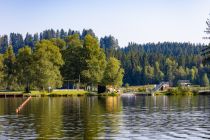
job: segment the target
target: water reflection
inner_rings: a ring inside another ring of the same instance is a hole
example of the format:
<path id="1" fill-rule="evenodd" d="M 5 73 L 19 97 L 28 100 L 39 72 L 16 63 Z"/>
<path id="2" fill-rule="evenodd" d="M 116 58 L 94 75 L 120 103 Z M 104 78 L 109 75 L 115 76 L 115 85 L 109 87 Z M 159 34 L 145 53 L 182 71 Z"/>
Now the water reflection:
<path id="1" fill-rule="evenodd" d="M 18 116 L 15 113 L 15 108 L 25 100 L 21 98 L 0 98 L 0 139 L 49 139 L 53 138 L 54 139 L 106 139 L 130 139 L 134 138 L 139 139 L 173 139 L 177 138 L 184 139 L 210 139 L 210 125 L 209 127 L 210 119 L 209 120 L 210 112 L 210 101 L 209 103 L 210 96 L 129 96 L 127 97 L 77 97 L 61 98 L 63 97 L 55 98 L 33 98 L 21 112 Z"/>

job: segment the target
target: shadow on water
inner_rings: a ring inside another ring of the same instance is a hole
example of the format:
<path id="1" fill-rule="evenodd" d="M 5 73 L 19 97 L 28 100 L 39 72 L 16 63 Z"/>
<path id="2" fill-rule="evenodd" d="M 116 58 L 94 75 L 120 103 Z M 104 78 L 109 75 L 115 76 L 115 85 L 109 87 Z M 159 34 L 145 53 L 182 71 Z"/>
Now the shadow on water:
<path id="1" fill-rule="evenodd" d="M 56 97 L 32 98 L 31 100 L 18 115 L 15 112 L 16 107 L 25 100 L 21 98 L 0 98 L 0 139 L 10 139 L 14 138 L 25 139 L 35 139 L 57 139 L 61 138 L 72 139 L 119 139 L 123 138 L 152 139 L 172 139 L 176 138 L 185 139 L 193 139 L 210 138 L 210 126 L 208 125 L 210 122 L 209 115 L 210 117 L 210 96 L 130 96 L 128 97 L 70 97 L 66 98 L 62 97 Z"/>

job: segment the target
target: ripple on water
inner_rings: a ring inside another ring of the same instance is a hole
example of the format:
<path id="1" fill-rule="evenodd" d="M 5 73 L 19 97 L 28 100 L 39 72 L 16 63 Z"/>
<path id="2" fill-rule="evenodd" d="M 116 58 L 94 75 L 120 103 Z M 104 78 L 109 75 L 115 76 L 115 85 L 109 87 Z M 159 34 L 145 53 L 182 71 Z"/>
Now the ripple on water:
<path id="1" fill-rule="evenodd" d="M 5 113 L 0 110 L 0 139 L 79 139 L 144 139 L 142 140 L 152 139 L 210 139 L 210 96 L 202 96 L 184 97 L 180 98 L 172 96 L 164 97 L 140 97 L 130 96 L 128 97 L 112 97 L 104 98 L 90 97 L 86 98 L 82 97 L 62 98 L 37 98 L 32 100 L 22 111 L 19 115 L 17 115 L 9 111 L 16 109 L 16 104 L 8 106 L 7 102 L 11 103 L 11 101 L 16 99 L 6 100 L 0 99 L 0 102 L 4 102 L 5 106 L 3 106 Z"/>

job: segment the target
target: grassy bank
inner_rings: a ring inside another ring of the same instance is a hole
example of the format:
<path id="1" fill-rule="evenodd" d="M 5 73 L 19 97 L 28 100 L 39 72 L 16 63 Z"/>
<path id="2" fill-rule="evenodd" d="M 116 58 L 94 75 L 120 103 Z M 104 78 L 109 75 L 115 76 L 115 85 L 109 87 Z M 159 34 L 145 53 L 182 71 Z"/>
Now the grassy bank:
<path id="1" fill-rule="evenodd" d="M 197 95 L 199 94 L 199 90 L 205 90 L 210 89 L 210 87 L 201 87 L 197 85 L 191 85 L 193 86 L 185 87 L 171 87 L 167 90 L 163 91 L 159 91 L 155 92 L 155 95 Z M 138 94 L 136 95 L 146 94 L 150 95 L 151 94 L 150 90 L 154 88 L 154 85 L 145 85 L 143 86 L 135 86 L 124 88 L 123 92 L 126 93 L 131 92 L 129 93 Z"/>
<path id="2" fill-rule="evenodd" d="M 72 96 L 118 96 L 121 94 L 115 93 L 103 93 L 99 94 L 96 92 L 90 92 L 83 90 L 54 90 L 51 92 L 50 93 L 46 91 L 41 91 L 35 90 L 37 91 L 31 91 L 31 93 L 25 93 L 22 91 L 0 91 L 0 95 L 4 95 L 4 94 L 8 95 L 12 94 L 10 95 L 16 95 L 20 94 L 27 97 L 27 96 L 38 97 L 56 97 L 65 96 L 63 97 Z"/>
<path id="3" fill-rule="evenodd" d="M 160 91 L 155 93 L 155 95 L 196 95 L 197 93 L 198 92 L 194 92 L 190 89 L 185 87 L 183 88 L 178 87 L 175 87 L 171 88 L 165 91 Z"/>
<path id="4" fill-rule="evenodd" d="M 18 95 L 20 94 L 26 96 L 39 97 L 50 96 L 54 97 L 55 96 L 83 96 L 88 94 L 88 92 L 83 90 L 55 90 L 51 92 L 50 93 L 45 91 L 31 91 L 31 93 L 25 93 L 22 91 L 0 91 L 0 95 Z"/>
<path id="5" fill-rule="evenodd" d="M 82 90 L 53 90 L 53 91 L 49 93 L 45 91 L 30 91 L 32 92 L 28 94 L 26 93 L 25 95 L 36 97 L 40 97 L 41 95 L 41 97 L 46 96 L 54 97 L 59 96 L 83 96 L 87 94 L 89 92 Z"/>
<path id="6" fill-rule="evenodd" d="M 23 91 L 2 91 L 4 90 L 0 91 L 0 95 L 2 95 L 3 97 L 4 94 L 9 95 L 16 95 L 23 94 L 24 96 L 41 97 L 50 96 L 48 97 L 66 96 L 119 96 L 122 94 L 116 93 L 107 93 L 97 94 L 97 92 L 90 92 L 82 90 L 54 90 L 50 93 L 49 93 L 45 91 L 31 91 L 31 93 L 23 93 Z M 200 94 L 198 92 L 199 90 L 203 90 L 210 89 L 209 87 L 189 86 L 191 87 L 172 87 L 167 90 L 163 91 L 159 91 L 154 94 L 156 95 L 196 95 Z M 154 87 L 154 85 L 147 85 L 143 86 L 134 86 L 126 88 L 122 88 L 121 90 L 125 93 L 126 92 L 128 92 L 139 95 L 150 95 L 152 94 L 148 91 Z"/>
<path id="7" fill-rule="evenodd" d="M 153 89 L 154 87 L 154 85 L 144 85 L 140 86 L 131 86 L 122 88 L 124 94 L 125 93 L 131 92 L 140 93 L 144 93 L 149 89 Z"/>

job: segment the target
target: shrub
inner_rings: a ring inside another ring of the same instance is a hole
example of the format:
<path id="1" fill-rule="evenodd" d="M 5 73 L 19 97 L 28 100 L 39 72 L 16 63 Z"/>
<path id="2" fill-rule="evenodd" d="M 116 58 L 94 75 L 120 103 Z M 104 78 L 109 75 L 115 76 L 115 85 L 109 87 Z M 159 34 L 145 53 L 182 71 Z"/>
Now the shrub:
<path id="1" fill-rule="evenodd" d="M 139 87 L 138 90 L 138 92 L 146 92 L 146 87 Z"/>
<path id="2" fill-rule="evenodd" d="M 194 93 L 189 89 L 191 88 L 185 87 L 180 87 L 176 88 L 172 88 L 168 90 L 168 95 L 171 95 L 169 94 L 174 95 L 191 95 Z"/>

